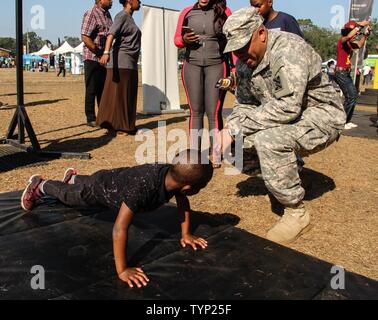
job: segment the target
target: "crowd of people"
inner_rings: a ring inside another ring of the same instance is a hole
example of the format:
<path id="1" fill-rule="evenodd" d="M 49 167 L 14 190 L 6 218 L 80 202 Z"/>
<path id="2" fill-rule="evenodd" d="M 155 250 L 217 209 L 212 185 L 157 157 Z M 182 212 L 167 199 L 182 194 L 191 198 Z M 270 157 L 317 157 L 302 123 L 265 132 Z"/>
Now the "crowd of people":
<path id="1" fill-rule="evenodd" d="M 5 58 L 7 57 L 0 57 L 0 68 L 14 68 L 16 66 L 15 59 L 11 57 Z"/>
<path id="2" fill-rule="evenodd" d="M 174 160 L 174 165 L 149 165 L 98 172 L 91 176 L 80 176 L 75 169 L 68 169 L 62 181 L 46 181 L 39 175 L 33 175 L 21 199 L 24 210 L 32 210 L 43 195 L 53 196 L 70 206 L 94 205 L 100 204 L 119 211 L 113 231 L 113 241 L 116 269 L 119 277 L 130 286 L 146 286 L 149 280 L 142 269 L 129 267 L 126 257 L 127 230 L 135 214 L 157 208 L 175 196 L 181 218 L 182 236 L 180 245 L 207 248 L 207 243 L 204 239 L 192 236 L 189 231 L 190 211 L 188 196 L 196 194 L 208 184 L 215 168 L 222 166 L 222 158 L 232 155 L 236 139 L 241 136 L 244 149 L 254 149 L 259 159 L 262 177 L 271 196 L 285 207 L 284 215 L 266 234 L 267 239 L 284 244 L 294 241 L 310 228 L 311 215 L 303 201 L 305 194 L 300 175 L 301 158 L 320 151 L 338 141 L 342 132 L 351 121 L 356 101 L 356 91 L 350 76 L 350 60 L 353 50 L 362 46 L 368 36 L 368 20 L 358 23 L 347 22 L 337 46 L 338 58 L 333 75 L 345 96 L 344 106 L 328 76 L 322 72 L 322 61 L 320 56 L 304 39 L 295 17 L 273 10 L 273 0 L 251 0 L 247 7 L 231 13 L 225 0 L 198 0 L 195 4 L 183 10 L 180 15 L 174 40 L 177 47 L 186 48 L 186 57 L 182 72 L 184 85 L 191 111 L 189 128 L 191 147 Z M 137 63 L 141 47 L 141 32 L 133 19 L 133 13 L 140 9 L 140 0 L 119 0 L 123 7 L 112 22 L 109 11 L 113 0 L 96 0 L 94 7 L 85 13 L 81 31 L 84 44 L 86 96 L 85 109 L 88 125 L 105 127 L 111 133 L 136 134 L 136 105 L 138 89 Z M 216 86 L 219 79 L 231 76 L 234 80 L 235 103 L 231 114 L 223 125 L 222 108 L 226 90 Z M 209 128 L 215 132 L 210 143 L 209 162 L 205 163 L 200 155 L 201 135 L 194 136 L 193 131 L 203 129 L 205 113 L 208 119 Z M 363 32 L 362 41 L 353 42 L 359 32 Z M 97 116 L 95 110 L 96 98 L 99 109 Z"/>
<path id="3" fill-rule="evenodd" d="M 30 71 L 35 72 L 48 72 L 49 68 L 48 62 L 45 60 L 41 61 L 32 61 Z"/>

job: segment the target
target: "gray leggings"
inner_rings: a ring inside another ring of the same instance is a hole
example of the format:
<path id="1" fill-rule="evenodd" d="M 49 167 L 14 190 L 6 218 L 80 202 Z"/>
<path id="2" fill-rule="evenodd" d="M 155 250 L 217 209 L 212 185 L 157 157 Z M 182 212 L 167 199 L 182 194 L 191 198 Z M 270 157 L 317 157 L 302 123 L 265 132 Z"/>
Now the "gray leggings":
<path id="1" fill-rule="evenodd" d="M 223 123 L 222 112 L 226 91 L 225 91 L 214 88 L 219 79 L 227 76 L 228 75 L 226 63 L 209 66 L 198 66 L 185 62 L 182 71 L 182 78 L 191 112 L 190 121 L 190 130 L 201 130 L 204 126 L 204 114 L 206 113 L 208 119 L 210 132 L 215 129 L 219 130 L 223 130 Z"/>

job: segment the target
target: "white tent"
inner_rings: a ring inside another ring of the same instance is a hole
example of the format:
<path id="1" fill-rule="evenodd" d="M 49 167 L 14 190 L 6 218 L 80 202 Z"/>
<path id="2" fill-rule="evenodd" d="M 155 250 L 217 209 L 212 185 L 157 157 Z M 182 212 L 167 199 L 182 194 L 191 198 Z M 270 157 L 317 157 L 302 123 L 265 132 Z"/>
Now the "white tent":
<path id="1" fill-rule="evenodd" d="M 74 75 L 78 75 L 82 74 L 83 68 L 83 64 L 82 55 L 78 53 L 71 53 L 71 73 Z"/>
<path id="2" fill-rule="evenodd" d="M 79 75 L 83 73 L 83 57 L 84 51 L 83 53 L 84 47 L 84 43 L 82 42 L 81 44 L 74 48 L 72 53 L 71 54 L 71 71 L 73 75 Z"/>
<path id="3" fill-rule="evenodd" d="M 46 56 L 51 54 L 54 52 L 46 45 L 44 45 L 40 50 L 31 54 L 31 55 L 42 56 Z"/>
<path id="4" fill-rule="evenodd" d="M 72 52 L 77 53 L 83 55 L 84 47 L 84 42 L 82 42 L 82 43 L 73 49 L 74 51 Z"/>
<path id="5" fill-rule="evenodd" d="M 63 43 L 63 45 L 54 51 L 54 53 L 55 55 L 71 53 L 74 52 L 74 49 L 67 41 Z"/>
<path id="6" fill-rule="evenodd" d="M 171 9 L 154 7 L 143 5 L 142 46 L 142 75 L 144 103 L 144 112 L 150 114 L 182 112 L 180 108 L 180 102 L 177 63 L 178 59 L 178 51 L 173 42 L 174 35 L 180 12 Z M 152 52 L 154 54 L 146 54 Z"/>

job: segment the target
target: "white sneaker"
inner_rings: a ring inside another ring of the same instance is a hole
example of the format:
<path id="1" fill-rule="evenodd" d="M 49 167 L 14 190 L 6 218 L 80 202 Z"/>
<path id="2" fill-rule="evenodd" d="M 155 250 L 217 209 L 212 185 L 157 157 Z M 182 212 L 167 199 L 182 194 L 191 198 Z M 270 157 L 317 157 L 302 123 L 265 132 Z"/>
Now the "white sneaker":
<path id="1" fill-rule="evenodd" d="M 358 126 L 358 125 L 351 122 L 348 124 L 352 127 L 350 128 L 357 128 Z"/>
<path id="2" fill-rule="evenodd" d="M 301 235 L 310 229 L 310 215 L 304 206 L 302 202 L 299 205 L 293 208 L 287 207 L 285 209 L 285 213 L 277 224 L 267 232 L 267 239 L 274 242 L 285 244 L 290 243 L 294 241 Z"/>
<path id="3" fill-rule="evenodd" d="M 349 130 L 353 128 L 351 125 L 351 123 L 346 123 L 344 127 L 344 130 Z"/>

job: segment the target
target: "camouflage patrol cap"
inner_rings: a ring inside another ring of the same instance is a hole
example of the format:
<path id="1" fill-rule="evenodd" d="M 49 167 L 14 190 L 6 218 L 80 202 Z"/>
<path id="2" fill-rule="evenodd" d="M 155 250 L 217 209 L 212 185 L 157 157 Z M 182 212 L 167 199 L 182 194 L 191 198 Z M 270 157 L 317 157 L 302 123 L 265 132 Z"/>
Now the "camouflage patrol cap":
<path id="1" fill-rule="evenodd" d="M 263 19 L 256 9 L 257 8 L 251 7 L 246 7 L 248 8 L 243 8 L 235 12 L 229 17 L 224 25 L 223 30 L 228 42 L 226 47 L 224 53 L 235 51 L 244 47 L 251 39 L 252 35 L 263 23 Z"/>

